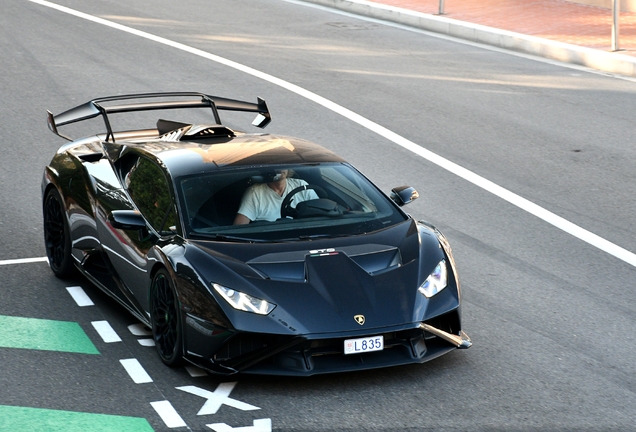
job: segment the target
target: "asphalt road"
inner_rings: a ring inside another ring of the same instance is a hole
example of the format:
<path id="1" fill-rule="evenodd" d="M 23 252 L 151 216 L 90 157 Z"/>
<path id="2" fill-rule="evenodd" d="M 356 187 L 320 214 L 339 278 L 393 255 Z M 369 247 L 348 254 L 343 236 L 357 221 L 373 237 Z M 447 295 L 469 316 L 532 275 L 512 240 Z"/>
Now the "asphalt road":
<path id="1" fill-rule="evenodd" d="M 629 259 L 636 250 L 635 149 L 634 106 L 636 83 L 481 48 L 281 0 L 234 0 L 130 1 L 65 0 L 58 4 L 126 27 L 116 28 L 27 0 L 1 0 L 0 51 L 3 55 L 0 78 L 0 275 L 3 281 L 0 315 L 78 323 L 98 350 L 99 355 L 0 347 L 0 405 L 145 418 L 154 430 L 222 430 L 223 426 L 297 431 L 368 430 L 632 430 L 636 416 L 636 366 L 633 329 L 636 320 L 635 269 Z M 63 141 L 47 131 L 46 110 L 57 113 L 98 96 L 155 91 L 197 91 L 246 100 L 266 99 L 274 118 L 267 130 L 316 141 L 349 159 L 384 190 L 405 184 L 418 188 L 421 198 L 406 208 L 416 218 L 431 221 L 448 236 L 457 260 L 463 287 L 463 327 L 475 343 L 470 350 L 453 353 L 423 365 L 305 379 L 195 376 L 184 369 L 169 369 L 127 328 L 136 321 L 85 280 L 63 281 L 54 278 L 44 262 L 9 264 L 7 260 L 43 257 L 40 184 L 42 170 Z M 334 111 L 289 89 L 290 82 L 353 112 L 527 200 L 627 252 L 623 260 L 559 228 L 486 190 Z M 167 400 L 187 426 L 171 429 L 150 403 Z M 136 384 L 119 360 L 136 358 L 153 381 Z M 106 320 L 122 341 L 106 344 L 91 323 Z M 80 285 L 95 305 L 79 307 L 65 288 Z M 279 84 L 220 62 L 223 58 L 284 81 Z M 219 403 L 217 412 L 198 414 L 208 399 Z M 183 389 L 202 388 L 207 399 Z M 33 430 L 34 423 L 25 423 L 24 430 Z M 129 28 L 148 33 L 130 34 Z"/>

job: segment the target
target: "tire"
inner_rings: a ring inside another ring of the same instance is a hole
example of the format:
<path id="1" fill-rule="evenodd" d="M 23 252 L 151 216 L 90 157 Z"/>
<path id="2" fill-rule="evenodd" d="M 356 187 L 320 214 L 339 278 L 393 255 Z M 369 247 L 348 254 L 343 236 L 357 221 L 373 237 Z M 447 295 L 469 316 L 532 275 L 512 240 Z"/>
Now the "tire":
<path id="1" fill-rule="evenodd" d="M 153 279 L 151 287 L 150 304 L 152 331 L 153 337 L 157 351 L 164 364 L 173 367 L 181 364 L 183 357 L 183 338 L 179 304 L 171 277 L 165 269 L 161 269 L 156 274 Z"/>
<path id="2" fill-rule="evenodd" d="M 58 191 L 54 188 L 49 190 L 45 196 L 43 203 L 43 217 L 44 239 L 47 257 L 51 269 L 56 276 L 62 279 L 68 278 L 74 274 L 76 270 L 73 263 L 73 259 L 71 255 L 71 247 L 70 230 L 65 213 L 65 209 L 63 201 Z"/>

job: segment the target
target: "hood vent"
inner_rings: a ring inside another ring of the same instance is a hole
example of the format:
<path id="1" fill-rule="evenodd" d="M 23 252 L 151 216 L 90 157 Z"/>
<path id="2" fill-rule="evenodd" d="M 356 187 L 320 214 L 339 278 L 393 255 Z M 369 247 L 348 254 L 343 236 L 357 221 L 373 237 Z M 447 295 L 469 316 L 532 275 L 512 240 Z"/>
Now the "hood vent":
<path id="1" fill-rule="evenodd" d="M 327 256 L 344 253 L 352 261 L 371 276 L 383 273 L 399 267 L 402 263 L 400 251 L 397 247 L 373 244 L 353 246 L 338 248 L 307 251 L 301 251 L 267 254 L 247 262 L 249 266 L 258 272 L 265 278 L 272 280 L 306 282 L 305 258 L 309 256 L 315 258 L 323 255 Z"/>

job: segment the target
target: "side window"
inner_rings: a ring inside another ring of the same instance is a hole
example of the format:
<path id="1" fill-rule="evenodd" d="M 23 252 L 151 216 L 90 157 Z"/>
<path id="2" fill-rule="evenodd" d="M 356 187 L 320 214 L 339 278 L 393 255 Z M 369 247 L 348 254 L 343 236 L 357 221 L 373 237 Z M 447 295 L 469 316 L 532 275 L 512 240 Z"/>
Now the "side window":
<path id="1" fill-rule="evenodd" d="M 158 233 L 166 232 L 176 225 L 176 217 L 169 184 L 161 169 L 153 162 L 144 158 L 138 158 L 126 175 L 125 180 L 129 194 L 137 207 L 144 217 Z"/>

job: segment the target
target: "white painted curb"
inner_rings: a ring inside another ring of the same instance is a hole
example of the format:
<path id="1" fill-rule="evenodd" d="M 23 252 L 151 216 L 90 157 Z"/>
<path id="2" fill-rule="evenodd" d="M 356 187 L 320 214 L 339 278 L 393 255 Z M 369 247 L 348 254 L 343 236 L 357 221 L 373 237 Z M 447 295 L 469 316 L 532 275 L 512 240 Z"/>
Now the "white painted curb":
<path id="1" fill-rule="evenodd" d="M 304 1 L 368 17 L 397 23 L 425 30 L 492 46 L 547 58 L 559 61 L 583 66 L 610 73 L 633 77 L 636 77 L 636 58 L 618 53 L 598 50 L 503 30 L 477 24 L 469 23 L 441 16 L 422 13 L 364 0 L 302 0 Z"/>

